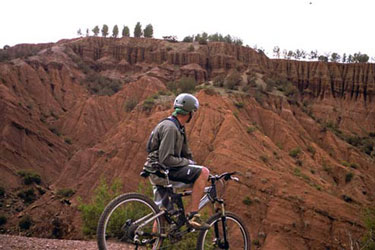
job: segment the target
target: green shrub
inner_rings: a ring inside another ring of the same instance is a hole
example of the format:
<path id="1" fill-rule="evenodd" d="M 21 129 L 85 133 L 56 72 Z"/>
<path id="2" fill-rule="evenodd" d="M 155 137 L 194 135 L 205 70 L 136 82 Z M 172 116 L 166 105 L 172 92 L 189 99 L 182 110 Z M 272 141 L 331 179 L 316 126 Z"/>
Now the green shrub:
<path id="1" fill-rule="evenodd" d="M 190 45 L 188 48 L 189 53 L 190 52 L 193 52 L 195 50 L 193 45 Z"/>
<path id="2" fill-rule="evenodd" d="M 136 99 L 132 98 L 131 98 L 127 100 L 126 99 L 125 106 L 125 111 L 128 112 L 132 111 L 136 106 L 137 106 L 138 102 Z"/>
<path id="3" fill-rule="evenodd" d="M 72 142 L 71 138 L 67 137 L 64 139 L 64 142 L 70 145 L 72 144 Z"/>
<path id="4" fill-rule="evenodd" d="M 233 89 L 237 89 L 237 86 L 242 82 L 242 78 L 241 74 L 237 71 L 234 71 L 226 78 L 224 82 L 224 86 L 228 89 L 235 90 Z"/>
<path id="5" fill-rule="evenodd" d="M 309 145 L 307 147 L 307 151 L 313 155 L 311 156 L 314 156 L 316 152 L 315 148 L 313 146 Z"/>
<path id="6" fill-rule="evenodd" d="M 248 205 L 246 206 L 250 206 L 253 202 L 249 196 L 246 196 L 243 200 L 243 204 Z"/>
<path id="7" fill-rule="evenodd" d="M 261 155 L 260 158 L 264 163 L 268 163 L 269 160 L 267 156 L 265 155 Z"/>
<path id="8" fill-rule="evenodd" d="M 81 213 L 82 218 L 83 222 L 83 233 L 87 235 L 95 235 L 98 221 L 100 216 L 104 209 L 107 204 L 113 199 L 121 193 L 122 187 L 122 183 L 118 180 L 114 181 L 110 187 L 103 178 L 98 187 L 94 190 L 94 195 L 89 203 L 83 203 L 80 199 L 80 203 L 78 208 Z"/>
<path id="9" fill-rule="evenodd" d="M 16 173 L 21 176 L 23 179 L 24 184 L 29 185 L 33 183 L 39 184 L 41 183 L 41 179 L 40 175 L 30 170 L 21 170 Z"/>
<path id="10" fill-rule="evenodd" d="M 72 197 L 75 193 L 76 192 L 72 189 L 68 188 L 62 188 L 64 189 L 59 189 L 56 194 L 58 197 L 63 198 L 67 198 Z"/>
<path id="11" fill-rule="evenodd" d="M 33 189 L 30 188 L 30 189 L 19 191 L 17 194 L 17 196 L 21 198 L 22 200 L 23 198 L 24 203 L 29 204 L 36 200 L 36 196 Z"/>
<path id="12" fill-rule="evenodd" d="M 18 224 L 19 228 L 22 230 L 27 230 L 33 225 L 33 221 L 31 217 L 29 215 L 25 215 L 27 216 L 22 217 Z"/>
<path id="13" fill-rule="evenodd" d="M 149 111 L 147 112 L 151 111 L 155 103 L 154 99 L 150 97 L 145 100 L 144 101 L 142 106 L 144 111 Z"/>
<path id="14" fill-rule="evenodd" d="M 109 202 L 122 193 L 122 183 L 117 179 L 114 180 L 110 187 L 105 180 L 101 179 L 100 183 L 94 192 L 94 195 L 89 203 L 84 203 L 79 197 L 79 204 L 78 208 L 81 213 L 82 218 L 83 222 L 83 233 L 87 235 L 95 235 L 98 221 L 104 209 L 108 204 Z M 149 183 L 145 184 L 139 183 L 137 192 L 144 194 L 150 197 L 153 197 L 152 188 Z M 122 212 L 128 213 L 129 212 L 135 212 L 133 211 L 117 211 L 121 214 L 115 215 L 120 217 Z M 115 228 L 116 225 L 109 225 L 109 228 Z M 120 220 L 114 220 L 114 223 L 120 222 Z"/>
<path id="15" fill-rule="evenodd" d="M 87 76 L 83 83 L 90 92 L 91 94 L 100 95 L 106 95 L 110 96 L 114 94 L 120 90 L 122 86 L 122 85 L 121 81 L 102 76 L 98 73 L 94 72 L 90 72 Z"/>
<path id="16" fill-rule="evenodd" d="M 0 215 L 0 226 L 1 226 L 5 224 L 6 224 L 7 220 L 7 219 L 4 215 Z"/>
<path id="17" fill-rule="evenodd" d="M 346 167 L 350 167 L 350 163 L 346 161 L 342 161 L 341 164 Z"/>
<path id="18" fill-rule="evenodd" d="M 289 153 L 290 156 L 294 158 L 297 158 L 301 152 L 301 150 L 298 146 L 297 148 L 292 149 Z"/>
<path id="19" fill-rule="evenodd" d="M 361 240 L 361 249 L 366 250 L 374 250 L 375 248 L 375 208 L 373 207 L 371 208 L 366 208 L 363 213 L 362 219 L 364 223 L 366 229 L 366 233 L 365 234 Z"/>
<path id="20" fill-rule="evenodd" d="M 254 126 L 248 126 L 247 129 L 247 133 L 252 134 L 257 128 Z"/>
<path id="21" fill-rule="evenodd" d="M 351 181 L 354 176 L 355 175 L 351 172 L 349 173 L 347 173 L 345 177 L 345 182 L 348 183 Z"/>
<path id="22" fill-rule="evenodd" d="M 196 83 L 195 79 L 190 77 L 185 77 L 185 76 L 176 81 L 168 82 L 167 84 L 167 88 L 171 91 L 176 94 L 183 93 L 193 93 L 197 84 Z"/>
<path id="23" fill-rule="evenodd" d="M 49 130 L 53 133 L 58 136 L 61 136 L 61 134 L 58 130 L 58 129 L 54 127 L 50 127 Z"/>
<path id="24" fill-rule="evenodd" d="M 243 108 L 244 106 L 245 105 L 241 102 L 235 102 L 234 105 L 238 108 Z"/>
<path id="25" fill-rule="evenodd" d="M 358 167 L 357 163 L 350 163 L 350 167 L 355 169 L 359 168 Z"/>
<path id="26" fill-rule="evenodd" d="M 226 75 L 217 75 L 213 80 L 213 85 L 216 87 L 222 87 L 224 86 L 225 76 Z"/>

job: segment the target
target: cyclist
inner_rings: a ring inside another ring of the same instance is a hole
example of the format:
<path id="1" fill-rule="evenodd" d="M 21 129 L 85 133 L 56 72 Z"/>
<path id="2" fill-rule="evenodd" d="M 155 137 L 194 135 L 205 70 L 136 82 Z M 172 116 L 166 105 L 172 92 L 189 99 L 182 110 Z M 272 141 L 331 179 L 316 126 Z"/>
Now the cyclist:
<path id="1" fill-rule="evenodd" d="M 200 200 L 203 195 L 205 186 L 209 176 L 209 170 L 205 167 L 197 165 L 193 160 L 192 154 L 189 148 L 185 131 L 185 124 L 190 122 L 194 113 L 199 109 L 199 102 L 197 98 L 190 94 L 184 93 L 177 96 L 174 101 L 174 111 L 171 116 L 159 122 L 153 130 L 148 141 L 147 146 L 148 157 L 143 169 L 154 174 L 159 163 L 166 167 L 169 171 L 169 180 L 173 183 L 176 188 L 179 184 L 183 184 L 192 186 L 192 198 L 190 212 L 188 215 L 189 222 L 192 227 L 198 229 L 206 229 L 208 225 L 202 222 L 198 210 Z M 163 206 L 168 209 L 170 209 L 166 191 L 162 186 L 158 185 L 158 175 L 153 174 L 149 176 L 154 188 L 154 198 L 155 202 L 159 207 Z"/>

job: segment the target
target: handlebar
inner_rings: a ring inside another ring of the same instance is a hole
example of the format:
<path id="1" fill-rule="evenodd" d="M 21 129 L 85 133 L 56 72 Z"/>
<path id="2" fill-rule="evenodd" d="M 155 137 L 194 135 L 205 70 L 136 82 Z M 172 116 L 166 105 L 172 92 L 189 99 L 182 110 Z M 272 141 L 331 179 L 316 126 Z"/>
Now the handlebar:
<path id="1" fill-rule="evenodd" d="M 210 174 L 209 178 L 210 180 L 214 180 L 216 181 L 222 179 L 224 179 L 226 181 L 231 180 L 235 180 L 233 181 L 239 182 L 239 178 L 237 177 L 232 176 L 238 174 L 238 172 L 225 172 L 219 175 L 212 175 Z"/>

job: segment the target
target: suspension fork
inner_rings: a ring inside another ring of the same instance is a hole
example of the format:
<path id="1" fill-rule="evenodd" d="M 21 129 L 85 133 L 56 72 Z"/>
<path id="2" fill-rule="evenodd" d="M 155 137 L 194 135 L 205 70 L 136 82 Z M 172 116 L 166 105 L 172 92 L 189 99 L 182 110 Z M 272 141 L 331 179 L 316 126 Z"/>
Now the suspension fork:
<path id="1" fill-rule="evenodd" d="M 217 201 L 221 206 L 221 223 L 223 235 L 223 239 L 221 239 L 219 232 L 219 221 L 214 224 L 214 228 L 216 241 L 218 245 L 221 249 L 229 249 L 229 243 L 227 239 L 227 228 L 226 223 L 225 206 L 224 201 L 221 199 L 217 199 Z"/>

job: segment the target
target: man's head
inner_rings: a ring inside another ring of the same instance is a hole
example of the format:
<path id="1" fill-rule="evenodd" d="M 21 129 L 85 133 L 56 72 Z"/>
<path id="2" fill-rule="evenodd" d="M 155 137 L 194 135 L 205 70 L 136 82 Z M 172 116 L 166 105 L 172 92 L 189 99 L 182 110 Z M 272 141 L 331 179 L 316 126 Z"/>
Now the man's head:
<path id="1" fill-rule="evenodd" d="M 181 93 L 183 94 L 178 95 L 175 100 L 174 103 L 174 109 L 175 109 L 173 113 L 174 116 L 189 116 L 189 117 L 186 122 L 188 123 L 191 119 L 194 112 L 198 110 L 199 106 L 199 102 L 197 98 L 194 96 L 190 94 L 186 93 Z"/>

